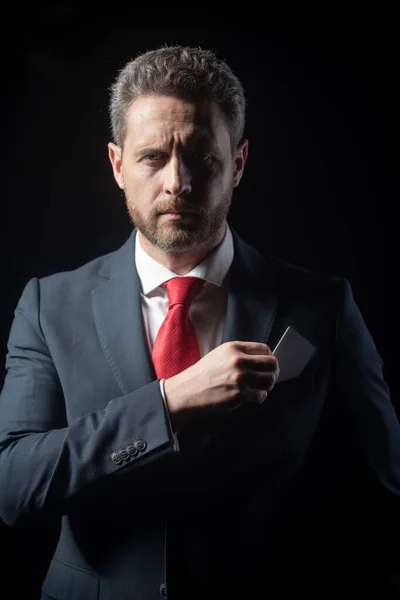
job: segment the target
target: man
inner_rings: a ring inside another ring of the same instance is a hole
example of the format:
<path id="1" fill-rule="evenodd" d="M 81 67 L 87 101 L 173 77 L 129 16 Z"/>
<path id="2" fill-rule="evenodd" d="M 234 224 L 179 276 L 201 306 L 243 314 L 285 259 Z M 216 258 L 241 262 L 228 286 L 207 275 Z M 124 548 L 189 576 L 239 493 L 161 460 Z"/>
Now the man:
<path id="1" fill-rule="evenodd" d="M 134 229 L 123 247 L 74 271 L 29 281 L 18 304 L 10 334 L 6 378 L 0 402 L 0 517 L 10 526 L 31 515 L 62 519 L 60 538 L 43 584 L 43 598 L 98 600 L 153 599 L 286 597 L 289 593 L 327 594 L 365 589 L 397 593 L 400 589 L 395 554 L 374 545 L 394 532 L 388 509 L 395 510 L 400 488 L 400 429 L 382 373 L 381 360 L 354 301 L 348 281 L 299 268 L 257 253 L 226 224 L 232 193 L 242 177 L 249 147 L 244 135 L 245 103 L 242 86 L 229 67 L 211 52 L 195 48 L 165 47 L 140 55 L 122 69 L 112 89 L 110 110 L 114 141 L 109 144 L 109 155 L 117 185 L 124 191 Z M 272 352 L 289 326 L 289 344 L 283 344 L 279 360 Z"/>

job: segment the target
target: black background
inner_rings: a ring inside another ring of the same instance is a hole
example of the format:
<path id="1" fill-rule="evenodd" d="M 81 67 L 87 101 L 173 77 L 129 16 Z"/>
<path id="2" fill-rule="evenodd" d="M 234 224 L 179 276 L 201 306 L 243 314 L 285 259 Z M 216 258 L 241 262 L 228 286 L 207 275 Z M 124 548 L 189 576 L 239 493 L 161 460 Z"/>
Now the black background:
<path id="1" fill-rule="evenodd" d="M 394 258 L 394 206 L 397 178 L 397 43 L 393 14 L 345 16 L 336 23 L 330 14 L 313 25 L 305 17 L 290 27 L 273 29 L 254 16 L 251 23 L 239 25 L 164 28 L 148 26 L 149 18 L 136 18 L 118 6 L 118 18 L 100 8 L 96 10 L 56 3 L 50 8 L 30 10 L 2 25 L 7 34 L 4 51 L 2 106 L 3 124 L 1 205 L 2 311 L 0 330 L 3 357 L 15 305 L 28 278 L 75 267 L 122 244 L 130 231 L 123 198 L 113 178 L 106 151 L 110 135 L 108 116 L 108 89 L 118 70 L 137 53 L 165 43 L 199 45 L 214 49 L 221 58 L 226 58 L 247 89 L 248 111 L 246 134 L 251 144 L 244 178 L 235 193 L 229 222 L 248 242 L 294 263 L 347 277 L 383 360 L 387 381 L 394 391 L 395 312 L 391 308 L 398 268 Z M 53 531 L 38 533 L 1 527 L 0 551 L 4 554 L 0 586 L 12 582 L 15 596 L 39 587 Z M 24 576 L 15 581 L 9 570 L 12 565 Z M 399 410 L 398 400 L 393 394 L 394 407 Z"/>

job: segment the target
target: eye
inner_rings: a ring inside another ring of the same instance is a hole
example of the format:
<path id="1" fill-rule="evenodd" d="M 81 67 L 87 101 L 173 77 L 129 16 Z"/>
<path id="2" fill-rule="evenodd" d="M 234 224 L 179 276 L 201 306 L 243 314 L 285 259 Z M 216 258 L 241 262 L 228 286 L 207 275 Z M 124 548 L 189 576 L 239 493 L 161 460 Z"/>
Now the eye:
<path id="1" fill-rule="evenodd" d="M 192 151 L 194 152 L 189 152 L 185 153 L 186 160 L 192 164 L 196 164 L 202 166 L 212 166 L 214 162 L 214 156 L 208 153 L 200 152 Z"/>
<path id="2" fill-rule="evenodd" d="M 162 160 L 164 157 L 162 154 L 158 153 L 151 153 L 144 156 L 144 159 L 150 161 L 150 162 L 154 162 Z"/>

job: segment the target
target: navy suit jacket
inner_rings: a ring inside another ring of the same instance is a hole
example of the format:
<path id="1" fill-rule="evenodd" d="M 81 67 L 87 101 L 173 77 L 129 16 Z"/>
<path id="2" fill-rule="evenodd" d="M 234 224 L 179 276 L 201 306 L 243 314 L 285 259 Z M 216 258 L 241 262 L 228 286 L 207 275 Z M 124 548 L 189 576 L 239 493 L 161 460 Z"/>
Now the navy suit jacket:
<path id="1" fill-rule="evenodd" d="M 382 362 L 346 280 L 303 269 L 261 254 L 234 233 L 235 258 L 230 273 L 223 341 L 246 340 L 265 342 L 273 347 L 289 324 L 316 346 L 315 354 L 299 377 L 276 384 L 262 405 L 246 405 L 228 413 L 199 417 L 179 434 L 179 452 L 173 448 L 163 403 L 147 347 L 141 311 L 140 283 L 135 267 L 135 230 L 122 247 L 75 270 L 29 281 L 18 303 L 9 338 L 6 378 L 0 401 L 0 517 L 10 526 L 32 516 L 62 520 L 60 537 L 43 584 L 43 598 L 62 600 L 154 600 L 168 595 L 168 599 L 254 598 L 296 592 L 320 594 L 371 589 L 400 592 L 399 567 L 390 539 L 399 544 L 395 528 L 400 488 L 400 428 L 382 372 Z"/>

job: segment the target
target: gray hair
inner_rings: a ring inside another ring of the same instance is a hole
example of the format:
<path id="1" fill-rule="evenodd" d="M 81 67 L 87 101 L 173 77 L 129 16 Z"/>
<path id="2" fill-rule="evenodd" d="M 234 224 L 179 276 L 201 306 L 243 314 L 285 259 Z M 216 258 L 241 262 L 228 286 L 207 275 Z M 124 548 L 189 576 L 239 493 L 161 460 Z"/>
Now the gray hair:
<path id="1" fill-rule="evenodd" d="M 194 101 L 209 100 L 218 104 L 224 116 L 229 132 L 233 152 L 243 138 L 246 104 L 243 86 L 238 78 L 224 61 L 217 58 L 212 51 L 199 48 L 176 46 L 163 46 L 163 47 L 143 53 L 127 63 L 119 72 L 117 77 L 111 88 L 109 111 L 113 141 L 122 148 L 126 137 L 127 129 L 126 114 L 133 101 L 140 95 L 172 95 Z"/>

